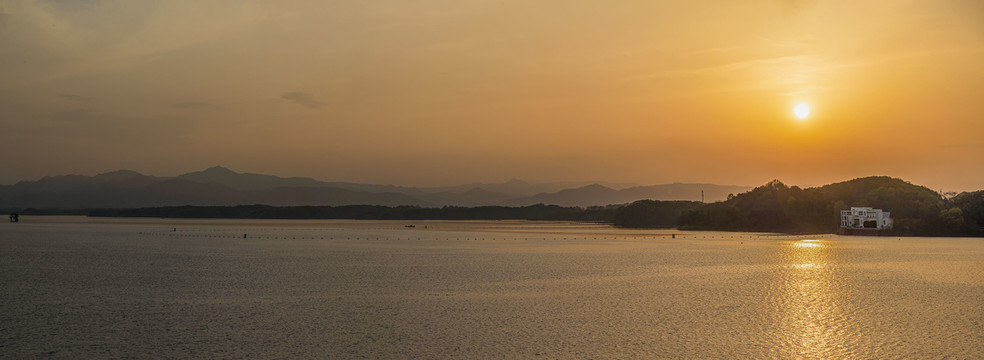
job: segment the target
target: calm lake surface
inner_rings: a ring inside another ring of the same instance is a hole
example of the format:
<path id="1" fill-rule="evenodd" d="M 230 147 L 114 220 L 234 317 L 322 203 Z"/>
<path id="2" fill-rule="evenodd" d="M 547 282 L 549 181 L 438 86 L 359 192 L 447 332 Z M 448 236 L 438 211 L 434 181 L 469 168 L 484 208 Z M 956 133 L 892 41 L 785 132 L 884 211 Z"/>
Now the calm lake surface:
<path id="1" fill-rule="evenodd" d="M 777 358 L 984 359 L 984 238 L 885 238 L 613 229 L 605 225 L 561 222 L 194 220 L 22 216 L 20 224 L 0 223 L 0 358 L 479 358 L 705 358 L 728 359 Z"/>

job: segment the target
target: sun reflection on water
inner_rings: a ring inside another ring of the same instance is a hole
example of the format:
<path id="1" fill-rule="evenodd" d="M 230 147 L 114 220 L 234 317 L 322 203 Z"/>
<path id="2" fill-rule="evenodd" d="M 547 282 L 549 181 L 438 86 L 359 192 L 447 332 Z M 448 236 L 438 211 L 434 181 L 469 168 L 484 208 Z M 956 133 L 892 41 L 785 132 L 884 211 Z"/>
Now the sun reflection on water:
<path id="1" fill-rule="evenodd" d="M 806 240 L 801 240 L 794 243 L 794 246 L 799 247 L 804 247 L 808 248 L 817 247 L 823 247 L 823 246 L 820 240 L 812 239 L 804 239 Z"/>
<path id="2" fill-rule="evenodd" d="M 784 291 L 780 300 L 781 324 L 781 342 L 789 353 L 784 357 L 799 358 L 826 358 L 838 356 L 836 343 L 842 343 L 842 339 L 837 338 L 839 325 L 838 321 L 837 290 L 830 266 L 833 248 L 820 240 L 814 239 L 793 241 L 783 248 L 783 263 L 781 279 Z"/>

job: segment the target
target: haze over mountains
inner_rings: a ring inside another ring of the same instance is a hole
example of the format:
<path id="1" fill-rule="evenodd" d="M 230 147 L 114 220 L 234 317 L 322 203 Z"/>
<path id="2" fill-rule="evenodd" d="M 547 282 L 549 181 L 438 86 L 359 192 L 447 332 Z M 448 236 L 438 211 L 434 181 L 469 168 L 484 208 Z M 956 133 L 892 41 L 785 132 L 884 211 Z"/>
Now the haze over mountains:
<path id="1" fill-rule="evenodd" d="M 23 181 L 13 185 L 0 186 L 0 208 L 78 209 L 85 208 L 123 208 L 190 205 L 213 206 L 255 204 L 280 206 L 329 205 L 353 205 L 482 206 L 486 205 L 525 206 L 539 203 L 566 206 L 591 206 L 627 203 L 641 199 L 664 200 L 701 200 L 701 190 L 707 202 L 724 200 L 728 195 L 748 191 L 752 187 L 705 184 L 672 184 L 643 186 L 621 183 L 563 182 L 533 184 L 515 179 L 499 184 L 474 183 L 456 186 L 424 188 L 342 182 L 326 182 L 304 177 L 285 178 L 271 175 L 240 173 L 217 166 L 173 177 L 154 177 L 127 170 L 120 170 L 92 176 L 73 175 L 51 176 L 35 181 Z"/>

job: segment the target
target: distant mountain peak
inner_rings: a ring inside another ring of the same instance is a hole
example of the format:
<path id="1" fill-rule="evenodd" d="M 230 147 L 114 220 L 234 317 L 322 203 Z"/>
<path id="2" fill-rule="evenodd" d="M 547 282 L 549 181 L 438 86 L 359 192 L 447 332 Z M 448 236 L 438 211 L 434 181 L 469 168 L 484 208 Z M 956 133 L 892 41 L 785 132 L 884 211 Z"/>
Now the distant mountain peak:
<path id="1" fill-rule="evenodd" d="M 605 186 L 598 184 L 591 184 L 587 185 L 573 190 L 594 190 L 615 191 L 615 190 Z"/>
<path id="2" fill-rule="evenodd" d="M 463 194 L 491 194 L 494 192 L 491 192 L 480 187 L 475 187 L 462 193 Z"/>
<path id="3" fill-rule="evenodd" d="M 114 178 L 128 177 L 139 176 L 145 176 L 138 172 L 132 170 L 122 169 L 98 174 L 95 177 Z"/>
<path id="4" fill-rule="evenodd" d="M 233 174 L 237 174 L 236 172 L 222 166 L 212 166 L 200 172 L 207 173 L 214 173 Z"/>
<path id="5" fill-rule="evenodd" d="M 505 185 L 522 186 L 529 185 L 529 183 L 523 180 L 515 178 L 513 178 L 503 184 Z"/>

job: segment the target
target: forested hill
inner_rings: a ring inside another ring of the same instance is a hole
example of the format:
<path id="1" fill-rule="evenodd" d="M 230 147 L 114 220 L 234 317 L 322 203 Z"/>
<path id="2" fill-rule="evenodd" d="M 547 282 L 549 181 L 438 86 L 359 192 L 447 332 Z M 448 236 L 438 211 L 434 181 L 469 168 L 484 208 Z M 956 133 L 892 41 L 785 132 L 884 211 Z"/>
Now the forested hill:
<path id="1" fill-rule="evenodd" d="M 795 186 L 790 187 L 777 180 L 722 202 L 707 204 L 683 212 L 678 223 L 682 228 L 697 229 L 746 231 L 803 232 L 836 232 L 840 226 L 839 211 L 855 206 L 868 206 L 889 211 L 894 221 L 893 233 L 913 235 L 979 235 L 984 222 L 984 191 L 965 193 L 951 199 L 945 199 L 929 188 L 911 184 L 900 179 L 880 176 L 861 178 L 814 188 L 803 189 Z"/>

